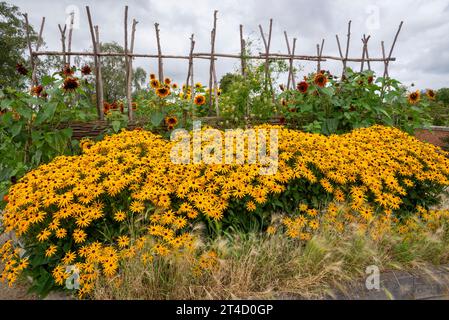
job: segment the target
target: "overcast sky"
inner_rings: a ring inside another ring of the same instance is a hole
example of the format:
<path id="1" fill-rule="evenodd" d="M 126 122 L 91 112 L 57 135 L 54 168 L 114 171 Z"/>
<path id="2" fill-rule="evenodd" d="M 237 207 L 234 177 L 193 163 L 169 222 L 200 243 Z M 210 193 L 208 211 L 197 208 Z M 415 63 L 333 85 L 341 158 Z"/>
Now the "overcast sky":
<path id="1" fill-rule="evenodd" d="M 371 36 L 368 49 L 371 57 L 381 57 L 381 40 L 384 40 L 388 52 L 401 19 L 404 24 L 393 54 L 398 59 L 390 64 L 390 75 L 408 86 L 413 82 L 419 89 L 449 87 L 449 0 L 395 0 L 377 1 L 329 0 L 325 1 L 285 0 L 224 0 L 220 1 L 194 0 L 144 0 L 124 1 L 102 0 L 89 1 L 7 0 L 29 14 L 30 22 L 37 31 L 42 17 L 46 17 L 44 39 L 49 50 L 61 50 L 60 39 L 57 24 L 64 24 L 70 11 L 74 9 L 79 11 L 79 24 L 73 34 L 72 51 L 84 51 L 92 45 L 84 6 L 90 5 L 94 23 L 99 25 L 101 42 L 116 41 L 123 44 L 124 34 L 123 26 L 124 6 L 129 4 L 129 17 L 138 20 L 135 53 L 157 53 L 154 22 L 160 23 L 162 53 L 187 55 L 190 47 L 189 36 L 194 32 L 196 40 L 195 52 L 210 52 L 210 34 L 215 9 L 219 11 L 216 41 L 216 53 L 238 53 L 240 48 L 239 37 L 239 24 L 243 24 L 245 37 L 254 40 L 256 54 L 261 48 L 258 24 L 268 30 L 269 19 L 273 18 L 273 28 L 272 51 L 285 53 L 287 49 L 282 31 L 286 30 L 290 38 L 297 37 L 297 54 L 316 54 L 316 44 L 325 38 L 324 55 L 339 55 L 334 34 L 339 34 L 342 44 L 346 43 L 347 21 L 352 19 L 352 34 L 349 57 L 361 57 L 362 47 L 361 37 L 364 33 Z M 187 66 L 186 61 L 164 60 L 164 74 L 180 82 L 185 81 Z M 239 60 L 221 58 L 217 63 L 218 77 L 239 67 Z M 195 60 L 195 79 L 207 84 L 208 78 L 208 61 Z M 139 58 L 135 60 L 135 65 L 143 67 L 147 72 L 158 72 L 156 59 Z M 323 62 L 322 67 L 336 73 L 341 73 L 341 62 Z M 299 77 L 316 67 L 314 62 L 301 61 L 295 64 L 304 68 Z M 373 64 L 373 69 L 380 73 L 383 69 L 383 62 Z M 348 64 L 358 70 L 361 64 Z"/>

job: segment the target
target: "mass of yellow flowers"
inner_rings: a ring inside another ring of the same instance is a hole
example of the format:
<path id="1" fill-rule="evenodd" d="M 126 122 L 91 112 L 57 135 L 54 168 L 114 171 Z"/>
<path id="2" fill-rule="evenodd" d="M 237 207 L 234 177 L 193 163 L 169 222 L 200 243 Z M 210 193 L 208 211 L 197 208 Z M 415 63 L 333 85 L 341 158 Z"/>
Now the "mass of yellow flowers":
<path id="1" fill-rule="evenodd" d="M 13 283 L 22 271 L 33 267 L 33 261 L 48 265 L 55 283 L 63 287 L 68 276 L 67 266 L 75 265 L 80 274 L 79 296 L 83 297 L 93 289 L 96 279 L 101 275 L 112 277 L 119 271 L 120 261 L 140 254 L 144 262 L 151 262 L 155 257 L 183 251 L 195 251 L 195 237 L 192 231 L 192 224 L 205 218 L 220 222 L 233 204 L 233 214 L 240 215 L 254 214 L 287 192 L 301 194 L 301 198 L 293 197 L 297 209 L 268 227 L 267 233 L 275 233 L 280 227 L 288 237 L 308 240 L 320 226 L 322 213 L 326 210 L 327 222 L 334 223 L 336 230 L 343 227 L 338 217 L 341 213 L 346 221 L 360 219 L 368 222 L 379 216 L 384 224 L 401 217 L 399 213 L 406 209 L 417 214 L 429 215 L 428 206 L 420 200 L 436 195 L 449 184 L 449 161 L 445 152 L 433 145 L 421 142 L 398 129 L 380 126 L 358 129 L 348 134 L 325 136 L 265 125 L 254 129 L 277 128 L 279 133 L 279 150 L 278 171 L 273 175 L 263 175 L 259 173 L 260 164 L 173 164 L 169 154 L 174 143 L 145 130 L 125 131 L 105 138 L 97 143 L 87 140 L 80 141 L 83 152 L 80 156 L 60 156 L 28 173 L 10 189 L 2 223 L 7 232 L 14 231 L 25 245 L 25 251 L 16 243 L 8 241 L 0 249 L 0 258 L 5 264 L 0 279 Z M 199 257 L 200 265 L 214 265 L 213 252 Z M 306 200 L 308 193 L 315 193 L 322 200 L 317 204 Z M 235 204 L 240 205 L 240 212 L 236 212 Z"/>

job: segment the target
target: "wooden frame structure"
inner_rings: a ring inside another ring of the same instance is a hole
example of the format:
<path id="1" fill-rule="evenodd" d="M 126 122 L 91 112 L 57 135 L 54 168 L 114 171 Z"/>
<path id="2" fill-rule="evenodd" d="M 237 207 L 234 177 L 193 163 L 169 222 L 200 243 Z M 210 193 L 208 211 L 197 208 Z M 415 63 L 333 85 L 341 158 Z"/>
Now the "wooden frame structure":
<path id="1" fill-rule="evenodd" d="M 61 36 L 62 51 L 39 51 L 46 17 L 42 18 L 37 45 L 33 50 L 29 32 L 28 15 L 24 13 L 26 33 L 32 73 L 32 85 L 38 85 L 38 80 L 36 76 L 37 63 L 36 56 L 62 56 L 64 63 L 70 64 L 71 56 L 94 56 L 96 87 L 96 103 L 99 120 L 104 120 L 103 107 L 103 81 L 101 71 L 101 57 L 125 57 L 126 96 L 128 109 L 128 117 L 131 122 L 134 118 L 131 98 L 132 88 L 132 66 L 134 58 L 153 58 L 158 59 L 158 79 L 164 82 L 163 59 L 183 59 L 188 61 L 188 67 L 186 81 L 186 85 L 193 86 L 194 59 L 205 59 L 210 61 L 209 74 L 209 113 L 210 116 L 214 105 L 217 118 L 219 116 L 218 99 L 218 83 L 215 64 L 218 58 L 226 58 L 239 59 L 241 63 L 241 73 L 245 78 L 247 74 L 247 59 L 265 60 L 265 89 L 271 88 L 269 69 L 269 61 L 280 60 L 288 60 L 288 77 L 287 88 L 296 87 L 294 61 L 313 61 L 317 63 L 316 71 L 321 71 L 321 63 L 330 60 L 342 61 L 342 78 L 344 78 L 348 61 L 360 63 L 360 71 L 364 71 L 365 62 L 371 71 L 371 62 L 382 62 L 384 66 L 384 77 L 389 77 L 388 68 L 390 62 L 396 60 L 392 55 L 394 47 L 403 24 L 401 21 L 387 56 L 384 41 L 381 41 L 382 58 L 370 58 L 368 52 L 368 43 L 370 36 L 363 35 L 362 42 L 362 58 L 349 58 L 349 48 L 351 37 L 351 20 L 348 24 L 346 44 L 344 54 L 337 34 L 336 37 L 339 56 L 323 55 L 323 51 L 325 40 L 316 45 L 316 55 L 299 55 L 295 53 L 297 39 L 293 38 L 291 45 L 286 30 L 284 34 L 287 50 L 286 54 L 270 52 L 271 46 L 273 23 L 273 19 L 270 19 L 267 38 L 260 24 L 259 28 L 265 51 L 255 55 L 247 54 L 247 49 L 243 33 L 243 25 L 239 25 L 240 35 L 240 53 L 236 54 L 220 53 L 215 52 L 215 48 L 217 29 L 217 9 L 213 14 L 213 27 L 211 31 L 211 52 L 194 52 L 195 44 L 193 33 L 190 38 L 190 50 L 188 56 L 162 54 L 159 24 L 155 23 L 155 29 L 157 49 L 157 54 L 144 54 L 134 53 L 135 36 L 137 21 L 133 18 L 131 29 L 131 38 L 128 42 L 128 6 L 125 6 L 124 17 L 124 53 L 111 53 L 101 52 L 99 30 L 98 25 L 94 25 L 89 6 L 85 6 L 92 42 L 93 52 L 73 52 L 71 48 L 74 18 L 74 13 L 71 13 L 68 36 L 66 37 L 67 26 L 58 25 Z"/>

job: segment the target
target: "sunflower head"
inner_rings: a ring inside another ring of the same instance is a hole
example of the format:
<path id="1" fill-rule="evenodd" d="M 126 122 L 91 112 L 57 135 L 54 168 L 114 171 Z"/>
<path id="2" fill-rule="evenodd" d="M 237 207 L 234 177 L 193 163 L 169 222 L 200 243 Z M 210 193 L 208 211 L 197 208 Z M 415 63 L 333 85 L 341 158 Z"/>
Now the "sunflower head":
<path id="1" fill-rule="evenodd" d="M 177 89 L 178 87 L 179 86 L 175 83 L 173 83 L 172 86 L 173 89 Z"/>
<path id="2" fill-rule="evenodd" d="M 156 79 L 151 79 L 150 84 L 151 88 L 155 89 L 159 87 L 160 85 L 159 81 Z"/>
<path id="3" fill-rule="evenodd" d="M 368 76 L 367 82 L 369 83 L 367 84 L 372 84 L 372 83 L 374 79 L 375 78 L 371 75 L 372 76 Z"/>
<path id="4" fill-rule="evenodd" d="M 319 72 L 321 73 L 317 73 L 314 77 L 314 82 L 317 86 L 322 87 L 324 87 L 326 84 L 328 80 L 324 73 Z"/>
<path id="5" fill-rule="evenodd" d="M 107 114 L 112 108 L 111 104 L 109 104 L 109 103 L 105 101 L 103 104 L 103 108 L 104 114 Z"/>
<path id="6" fill-rule="evenodd" d="M 195 83 L 195 88 L 198 89 L 202 88 L 202 84 L 200 82 L 196 82 L 198 83 Z"/>
<path id="7" fill-rule="evenodd" d="M 165 77 L 164 82 L 166 85 L 170 85 L 171 83 L 171 79 L 170 78 L 166 78 Z"/>
<path id="8" fill-rule="evenodd" d="M 62 72 L 62 73 L 65 77 L 69 77 L 73 75 L 75 71 L 75 68 L 70 67 L 70 65 L 66 64 L 63 68 L 61 72 Z"/>
<path id="9" fill-rule="evenodd" d="M 418 91 L 412 92 L 408 95 L 408 99 L 409 103 L 414 104 L 418 103 L 420 99 L 420 92 L 417 90 Z"/>
<path id="10" fill-rule="evenodd" d="M 28 74 L 28 70 L 22 65 L 24 64 L 19 63 L 17 64 L 16 65 L 16 69 L 18 73 L 22 75 L 26 75 Z"/>
<path id="11" fill-rule="evenodd" d="M 79 83 L 77 78 L 73 77 L 68 77 L 64 80 L 63 84 L 62 89 L 67 92 L 69 91 L 73 91 L 77 89 L 79 87 Z"/>
<path id="12" fill-rule="evenodd" d="M 205 104 L 206 100 L 204 96 L 205 95 L 197 95 L 196 97 L 195 95 L 194 102 L 197 106 L 201 106 Z"/>
<path id="13" fill-rule="evenodd" d="M 308 89 L 308 83 L 305 81 L 301 81 L 301 82 L 297 84 L 297 90 L 301 92 L 302 93 L 306 93 Z"/>
<path id="14" fill-rule="evenodd" d="M 435 91 L 431 89 L 427 89 L 426 91 L 426 95 L 429 99 L 434 100 L 436 95 Z"/>
<path id="15" fill-rule="evenodd" d="M 132 110 L 135 111 L 137 110 L 137 103 L 136 102 L 132 102 L 131 106 L 132 104 Z"/>
<path id="16" fill-rule="evenodd" d="M 170 89 L 164 86 L 165 87 L 161 87 L 156 89 L 156 93 L 160 98 L 164 98 L 168 96 L 170 93 Z"/>
<path id="17" fill-rule="evenodd" d="M 150 80 L 156 79 L 156 78 L 155 74 L 151 73 L 153 74 L 150 74 Z"/>
<path id="18" fill-rule="evenodd" d="M 41 95 L 43 91 L 43 86 L 41 85 L 36 85 L 38 86 L 33 86 L 31 89 L 31 93 L 33 96 L 37 96 L 37 97 L 41 96 Z"/>
<path id="19" fill-rule="evenodd" d="M 82 75 L 86 76 L 91 74 L 92 71 L 89 65 L 84 65 L 81 70 Z"/>
<path id="20" fill-rule="evenodd" d="M 169 116 L 165 118 L 165 122 L 168 127 L 172 127 L 176 126 L 176 125 L 178 122 L 177 118 L 174 116 Z"/>

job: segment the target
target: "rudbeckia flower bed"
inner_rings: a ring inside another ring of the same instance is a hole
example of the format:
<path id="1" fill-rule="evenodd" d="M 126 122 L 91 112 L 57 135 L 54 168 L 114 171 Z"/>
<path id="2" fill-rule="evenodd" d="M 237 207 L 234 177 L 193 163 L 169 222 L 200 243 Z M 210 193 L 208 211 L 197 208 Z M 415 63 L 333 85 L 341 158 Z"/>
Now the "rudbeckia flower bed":
<path id="1" fill-rule="evenodd" d="M 0 258 L 6 263 L 0 278 L 13 284 L 22 273 L 32 276 L 35 291 L 47 292 L 56 286 L 64 288 L 75 267 L 79 274 L 78 296 L 84 297 L 92 291 L 99 278 L 111 278 L 118 274 L 124 261 L 137 257 L 149 265 L 169 255 L 188 252 L 195 260 L 192 265 L 197 276 L 216 266 L 217 256 L 213 251 L 197 251 L 197 238 L 193 227 L 200 222 L 206 223 L 210 237 L 232 227 L 244 229 L 254 224 L 269 234 L 282 234 L 286 237 L 307 242 L 324 221 L 338 230 L 344 229 L 346 223 L 357 222 L 364 225 L 372 238 L 379 237 L 393 225 L 400 225 L 397 232 L 412 230 L 417 221 L 435 216 L 447 216 L 447 212 L 428 211 L 430 207 L 438 203 L 438 197 L 449 184 L 449 161 L 445 152 L 435 146 L 424 143 L 395 128 L 376 126 L 354 130 L 349 134 L 327 136 L 301 132 L 280 127 L 260 126 L 255 130 L 275 128 L 279 134 L 278 171 L 273 175 L 260 175 L 260 164 L 173 164 L 169 154 L 174 143 L 146 131 L 127 131 L 107 137 L 98 143 L 82 141 L 83 154 L 79 156 L 60 156 L 30 172 L 11 187 L 1 222 L 6 232 L 13 231 L 21 241 L 17 243 L 7 242 L 0 248 Z"/>

